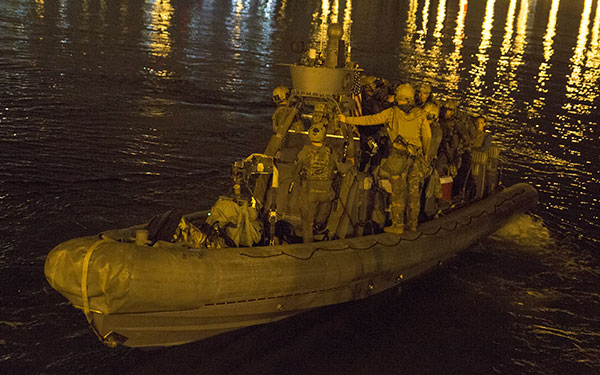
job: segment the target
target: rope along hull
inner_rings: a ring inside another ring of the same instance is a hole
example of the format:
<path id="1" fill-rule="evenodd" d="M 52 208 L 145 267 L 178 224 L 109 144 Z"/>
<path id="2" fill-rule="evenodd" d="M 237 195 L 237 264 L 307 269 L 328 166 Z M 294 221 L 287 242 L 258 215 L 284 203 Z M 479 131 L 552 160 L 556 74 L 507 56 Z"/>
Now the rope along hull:
<path id="1" fill-rule="evenodd" d="M 417 232 L 400 235 L 385 233 L 342 240 L 278 246 L 216 249 L 189 249 L 172 244 L 158 247 L 138 246 L 133 243 L 99 240 L 99 236 L 77 238 L 61 244 L 51 251 L 46 261 L 45 272 L 49 283 L 77 307 L 82 309 L 99 338 L 109 345 L 121 344 L 132 347 L 171 346 L 199 340 L 239 328 L 276 321 L 317 307 L 362 299 L 389 289 L 425 273 L 469 246 L 500 228 L 513 216 L 534 208 L 537 202 L 537 191 L 525 183 L 515 185 L 490 197 L 437 219 L 421 224 Z M 121 231 L 134 231 L 135 226 Z"/>

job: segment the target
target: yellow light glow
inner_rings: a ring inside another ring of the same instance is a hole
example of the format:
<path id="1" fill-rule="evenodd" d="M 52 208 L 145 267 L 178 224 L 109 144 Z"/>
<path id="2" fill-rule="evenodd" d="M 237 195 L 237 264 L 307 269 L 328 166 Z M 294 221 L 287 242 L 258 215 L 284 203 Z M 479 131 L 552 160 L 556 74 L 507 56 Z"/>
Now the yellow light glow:
<path id="1" fill-rule="evenodd" d="M 514 45 L 515 53 L 519 57 L 518 66 L 522 61 L 522 56 L 524 52 L 525 47 L 527 43 L 526 35 L 528 18 L 529 12 L 529 0 L 521 0 L 519 13 L 517 21 L 517 27 Z"/>
<path id="2" fill-rule="evenodd" d="M 422 56 L 425 51 L 425 44 L 428 31 L 427 25 L 428 23 L 428 18 L 430 10 L 430 0 L 425 0 L 422 11 L 422 18 L 421 29 L 416 33 L 419 35 L 415 43 L 415 51 L 418 56 Z"/>
<path id="3" fill-rule="evenodd" d="M 343 26 L 343 38 L 346 42 L 346 55 L 349 59 L 351 55 L 351 37 L 352 15 L 352 0 L 346 0 L 344 13 Z"/>
<path id="4" fill-rule="evenodd" d="M 454 50 L 450 56 L 447 64 L 449 72 L 448 74 L 449 88 L 454 91 L 458 90 L 458 83 L 460 80 L 459 68 L 462 61 L 462 50 L 464 37 L 465 21 L 468 8 L 468 0 L 461 0 L 459 4 L 459 10 L 457 16 L 455 31 L 453 42 L 455 47 Z"/>
<path id="5" fill-rule="evenodd" d="M 553 47 L 554 39 L 556 32 L 557 15 L 559 7 L 560 0 L 553 0 L 551 6 L 549 13 L 547 26 L 543 41 L 544 51 L 543 55 L 545 60 L 540 65 L 537 80 L 537 85 L 536 87 L 540 95 L 537 99 L 534 99 L 532 112 L 540 113 L 545 108 L 546 98 L 545 94 L 547 93 L 546 84 L 550 77 L 549 68 L 551 67 L 550 60 L 554 53 Z"/>
<path id="6" fill-rule="evenodd" d="M 446 15 L 446 0 L 440 0 L 438 5 L 437 12 L 436 23 L 433 35 L 436 38 L 440 39 L 442 36 L 442 30 L 443 28 Z"/>
<path id="7" fill-rule="evenodd" d="M 150 26 L 152 30 L 150 36 L 150 41 L 149 45 L 152 51 L 152 54 L 156 56 L 167 57 L 172 51 L 172 42 L 169 29 L 172 26 L 171 21 L 174 10 L 171 4 L 170 0 L 156 0 L 152 9 Z"/>
<path id="8" fill-rule="evenodd" d="M 408 13 L 407 18 L 406 27 L 406 31 L 405 36 L 402 43 L 405 48 L 409 48 L 415 32 L 417 28 L 416 23 L 416 15 L 418 8 L 418 0 L 410 0 Z"/>
<path id="9" fill-rule="evenodd" d="M 505 31 L 501 48 L 501 54 L 504 58 L 508 53 L 511 47 L 512 37 L 514 30 L 514 24 L 517 2 L 517 0 L 511 0 L 509 6 L 506 19 L 505 27 Z"/>
<path id="10" fill-rule="evenodd" d="M 339 19 L 339 0 L 334 0 L 332 7 L 332 9 L 330 19 L 330 23 L 337 23 Z"/>
<path id="11" fill-rule="evenodd" d="M 494 98 L 506 115 L 511 111 L 515 102 L 512 92 L 518 87 L 519 83 L 516 77 L 518 68 L 523 64 L 523 55 L 526 44 L 526 32 L 529 9 L 529 0 L 521 0 L 519 6 L 519 12 L 516 18 L 516 28 L 514 42 L 511 43 L 512 39 L 517 0 L 511 0 L 507 14 L 505 26 L 505 32 L 501 49 L 501 56 L 498 62 L 495 83 L 497 87 L 494 94 Z"/>
<path id="12" fill-rule="evenodd" d="M 38 18 L 43 19 L 44 17 L 44 8 L 45 0 L 35 0 L 35 4 L 36 4 L 35 8 L 36 14 L 38 17 Z"/>
<path id="13" fill-rule="evenodd" d="M 600 66 L 600 7 L 600 3 L 598 3 L 596 8 L 596 12 L 592 29 L 592 37 L 590 42 L 590 46 L 587 53 L 587 62 L 586 67 L 591 68 L 596 70 L 596 80 L 598 77 L 598 71 L 597 71 Z"/>
<path id="14" fill-rule="evenodd" d="M 278 20 L 284 20 L 287 7 L 287 0 L 283 0 L 281 3 L 281 5 L 280 9 L 278 13 Z"/>
<path id="15" fill-rule="evenodd" d="M 478 61 L 476 66 L 473 66 L 470 72 L 473 76 L 472 83 L 469 87 L 469 91 L 474 98 L 479 98 L 484 83 L 482 79 L 486 72 L 487 64 L 489 57 L 487 53 L 488 48 L 491 46 L 491 37 L 492 35 L 491 30 L 493 29 L 494 13 L 495 0 L 487 0 L 486 9 L 484 19 L 482 26 L 481 41 L 476 56 Z"/>
<path id="16" fill-rule="evenodd" d="M 594 67 L 594 58 L 598 53 L 597 49 L 589 48 L 592 52 L 592 61 L 589 60 L 589 53 L 586 55 L 586 51 L 589 31 L 590 18 L 593 0 L 586 0 L 584 4 L 579 30 L 577 42 L 571 61 L 571 72 L 567 78 L 566 97 L 576 103 L 566 102 L 562 107 L 572 113 L 590 114 L 592 109 L 592 103 L 597 98 L 596 87 L 600 73 L 597 67 Z M 592 43 L 597 43 L 597 28 L 599 13 L 597 8 L 594 24 L 595 30 L 592 31 Z M 594 42 L 594 31 L 596 34 L 596 39 Z M 589 67 L 587 63 L 591 63 Z M 588 61 L 586 62 L 586 56 Z"/>
<path id="17" fill-rule="evenodd" d="M 324 51 L 325 45 L 327 39 L 328 21 L 330 13 L 330 2 L 327 0 L 323 0 L 322 5 L 320 21 L 319 46 L 319 51 Z"/>
<path id="18" fill-rule="evenodd" d="M 442 31 L 444 23 L 446 16 L 446 0 L 440 0 L 437 9 L 436 24 L 434 29 L 433 36 L 435 38 L 435 42 L 431 49 L 430 58 L 429 60 L 433 66 L 432 70 L 434 74 L 440 74 L 440 63 L 446 60 L 441 56 L 442 42 Z"/>

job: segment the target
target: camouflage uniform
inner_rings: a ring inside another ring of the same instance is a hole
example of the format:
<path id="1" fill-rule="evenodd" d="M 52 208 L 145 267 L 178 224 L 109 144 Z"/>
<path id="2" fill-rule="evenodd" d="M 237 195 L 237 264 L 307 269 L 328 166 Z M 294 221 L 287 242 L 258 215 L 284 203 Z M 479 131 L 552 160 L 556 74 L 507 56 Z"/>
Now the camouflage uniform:
<path id="1" fill-rule="evenodd" d="M 304 147 L 299 153 L 295 163 L 294 176 L 300 176 L 302 180 L 302 190 L 301 195 L 303 204 L 301 208 L 303 239 L 304 243 L 312 242 L 313 238 L 313 226 L 316 224 L 324 224 L 329 216 L 334 195 L 332 188 L 332 184 L 335 170 L 339 170 L 344 173 L 351 167 L 338 161 L 337 154 L 328 146 L 311 144 Z"/>
<path id="2" fill-rule="evenodd" d="M 440 123 L 443 133 L 441 143 L 438 152 L 438 157 L 436 167 L 440 175 L 452 175 L 455 177 L 456 170 L 452 171 L 451 165 L 457 169 L 460 168 L 462 161 L 462 155 L 464 151 L 468 146 L 468 141 L 459 130 L 460 125 L 458 120 L 455 116 L 448 119 L 441 119 Z"/>
<path id="3" fill-rule="evenodd" d="M 346 123 L 357 125 L 371 125 L 384 123 L 390 140 L 394 142 L 390 155 L 381 168 L 390 174 L 392 187 L 391 200 L 392 227 L 391 232 L 398 233 L 403 232 L 405 210 L 407 218 L 407 224 L 410 230 L 416 230 L 420 204 L 420 192 L 424 169 L 425 150 L 429 150 L 431 139 L 431 130 L 426 120 L 425 112 L 420 108 L 413 108 L 409 110 L 407 106 L 403 106 L 404 110 L 396 106 L 382 111 L 375 115 L 355 117 L 346 117 Z"/>

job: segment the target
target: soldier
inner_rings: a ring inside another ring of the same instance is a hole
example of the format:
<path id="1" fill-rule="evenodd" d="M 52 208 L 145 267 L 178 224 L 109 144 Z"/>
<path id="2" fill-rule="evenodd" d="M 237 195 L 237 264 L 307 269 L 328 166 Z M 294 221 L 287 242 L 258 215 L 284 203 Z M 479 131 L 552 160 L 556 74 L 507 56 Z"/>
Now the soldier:
<path id="1" fill-rule="evenodd" d="M 274 89 L 272 98 L 277 107 L 272 116 L 272 121 L 274 134 L 271 137 L 265 149 L 264 154 L 271 157 L 277 157 L 287 133 L 290 128 L 304 130 L 302 123 L 298 118 L 298 109 L 289 103 L 290 92 L 288 88 L 284 86 L 279 86 Z M 253 193 L 254 197 L 261 208 L 264 208 L 269 179 L 269 175 L 260 175 L 257 179 Z"/>
<path id="2" fill-rule="evenodd" d="M 422 195 L 421 213 L 427 218 L 433 217 L 438 211 L 438 202 L 442 195 L 439 174 L 436 168 L 432 168 L 429 176 L 424 176 L 424 187 Z M 439 106 L 432 102 L 427 102 L 423 107 L 427 117 L 431 130 L 432 137 L 430 147 L 427 153 L 429 163 L 436 165 L 437 160 L 438 151 L 442 140 L 443 132 L 439 122 Z"/>
<path id="3" fill-rule="evenodd" d="M 361 85 L 361 115 L 368 115 L 375 114 L 385 109 L 393 106 L 393 96 L 389 96 L 387 82 L 383 79 L 379 79 L 373 76 L 362 76 L 360 81 Z M 380 137 L 379 130 L 383 127 L 383 123 L 372 126 L 358 128 L 360 136 L 360 145 L 362 152 L 358 170 L 363 171 L 367 168 L 369 162 L 371 167 L 379 162 L 381 157 L 381 152 L 373 155 L 371 151 L 373 146 L 382 151 L 385 146 L 385 140 Z"/>
<path id="4" fill-rule="evenodd" d="M 384 110 L 374 115 L 354 117 L 338 116 L 339 120 L 350 124 L 368 126 L 384 123 L 389 137 L 392 142 L 392 149 L 388 158 L 382 165 L 382 169 L 390 174 L 392 187 L 391 200 L 391 206 L 392 226 L 383 229 L 387 232 L 399 234 L 404 233 L 404 217 L 406 212 L 408 230 L 416 231 L 420 206 L 420 192 L 424 169 L 427 163 L 427 152 L 430 148 L 431 132 L 425 113 L 421 108 L 414 107 L 415 89 L 407 83 L 398 86 L 395 91 L 396 106 Z"/>
<path id="5" fill-rule="evenodd" d="M 293 176 L 301 178 L 301 184 L 302 188 L 301 197 L 303 204 L 301 208 L 303 243 L 313 242 L 313 227 L 325 224 L 330 212 L 334 193 L 332 189 L 333 176 L 336 170 L 346 174 L 352 166 L 352 162 L 341 163 L 336 153 L 328 146 L 323 144 L 326 134 L 325 127 L 320 123 L 312 125 L 309 129 L 308 133 L 311 144 L 304 147 L 298 154 L 295 163 Z"/>
<path id="6" fill-rule="evenodd" d="M 474 120 L 476 127 L 476 132 L 472 142 L 472 149 L 478 151 L 487 152 L 491 144 L 492 140 L 491 134 L 485 130 L 486 124 L 486 119 L 482 116 L 477 116 Z"/>
<path id="7" fill-rule="evenodd" d="M 476 134 L 476 129 L 472 121 L 467 120 L 464 114 L 460 112 L 458 108 L 459 102 L 454 99 L 447 101 L 444 124 L 449 128 L 454 129 L 457 133 L 459 142 L 456 148 L 455 158 L 459 158 L 453 163 L 456 167 L 456 175 L 454 176 L 454 182 L 452 188 L 452 196 L 458 196 L 462 199 L 466 190 L 472 190 L 474 183 L 471 173 L 471 149 L 474 138 Z"/>
<path id="8" fill-rule="evenodd" d="M 441 126 L 439 122 L 439 106 L 432 102 L 427 102 L 423 108 L 425 112 L 430 126 L 431 132 L 431 142 L 429 150 L 427 150 L 428 161 L 433 163 L 436 159 L 438 154 L 438 150 L 442 140 L 443 132 Z"/>
<path id="9" fill-rule="evenodd" d="M 456 116 L 458 101 L 454 99 L 450 99 L 442 107 L 440 111 L 440 123 L 443 133 L 442 139 L 438 153 L 438 159 L 436 164 L 436 168 L 441 175 L 448 175 L 456 178 L 458 170 L 461 166 L 462 162 L 462 155 L 464 151 L 468 146 L 468 141 L 460 130 L 459 120 Z"/>
<path id="10" fill-rule="evenodd" d="M 415 101 L 416 105 L 422 108 L 423 108 L 426 103 L 432 102 L 432 97 L 431 95 L 432 89 L 429 83 L 425 82 L 421 83 L 417 91 L 417 93 L 415 97 Z"/>
<path id="11" fill-rule="evenodd" d="M 288 88 L 284 86 L 277 86 L 273 91 L 272 98 L 277 107 L 272 116 L 272 120 L 273 128 L 274 133 L 278 133 L 287 116 L 289 112 L 288 101 L 289 100 L 290 92 Z"/>
<path id="12" fill-rule="evenodd" d="M 495 187 L 497 176 L 497 172 L 494 167 L 498 156 L 498 151 L 497 147 L 492 147 L 492 138 L 491 134 L 485 131 L 486 122 L 484 116 L 478 116 L 473 119 L 476 127 L 476 132 L 473 139 L 471 155 L 472 156 L 471 173 L 474 183 L 466 185 L 466 198 L 481 198 L 486 194 L 486 189 L 488 193 Z"/>

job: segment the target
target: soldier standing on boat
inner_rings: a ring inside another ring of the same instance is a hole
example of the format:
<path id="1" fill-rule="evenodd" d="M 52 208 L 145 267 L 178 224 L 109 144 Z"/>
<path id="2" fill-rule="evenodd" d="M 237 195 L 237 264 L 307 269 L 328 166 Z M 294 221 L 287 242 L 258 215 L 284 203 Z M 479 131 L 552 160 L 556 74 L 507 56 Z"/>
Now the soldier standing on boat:
<path id="1" fill-rule="evenodd" d="M 383 229 L 387 232 L 399 234 L 404 233 L 404 217 L 406 212 L 408 230 L 416 231 L 420 206 L 420 193 L 424 170 L 428 166 L 427 155 L 431 140 L 431 131 L 424 111 L 420 108 L 414 106 L 415 93 L 413 86 L 407 83 L 398 86 L 395 91 L 396 106 L 384 110 L 374 115 L 354 117 L 339 115 L 338 119 L 349 124 L 368 126 L 384 123 L 392 144 L 390 155 L 380 167 L 391 175 L 392 192 L 391 197 L 391 206 L 392 226 Z"/>
<path id="2" fill-rule="evenodd" d="M 438 202 L 441 197 L 441 184 L 439 174 L 437 168 L 430 168 L 431 174 L 424 176 L 424 187 L 422 197 L 422 213 L 428 218 L 433 217 L 438 211 Z M 427 157 L 429 162 L 434 165 L 436 164 L 439 147 L 442 141 L 443 133 L 439 120 L 439 106 L 433 102 L 428 102 L 423 106 L 430 127 L 432 136 L 429 150 L 427 152 Z"/>
<path id="3" fill-rule="evenodd" d="M 472 121 L 468 120 L 464 114 L 459 111 L 459 102 L 455 99 L 451 99 L 446 103 L 445 123 L 448 127 L 454 129 L 458 135 L 459 141 L 456 157 L 460 159 L 456 164 L 456 175 L 454 176 L 454 182 L 452 188 L 452 195 L 464 199 L 466 190 L 471 190 L 475 187 L 471 173 L 471 151 L 472 145 L 476 132 L 475 126 Z"/>
<path id="4" fill-rule="evenodd" d="M 432 89 L 429 83 L 425 82 L 422 82 L 419 86 L 419 87 L 415 96 L 415 102 L 416 106 L 418 106 L 422 108 L 424 108 L 425 104 L 432 102 Z"/>
<path id="5" fill-rule="evenodd" d="M 472 145 L 472 164 L 471 169 L 474 182 L 474 186 L 468 186 L 473 190 L 467 191 L 467 197 L 472 197 L 480 199 L 494 190 L 497 183 L 497 160 L 499 156 L 499 151 L 498 147 L 492 145 L 492 135 L 485 130 L 486 122 L 484 116 L 476 116 L 474 119 L 476 130 Z"/>
<path id="6" fill-rule="evenodd" d="M 301 210 L 303 242 L 308 243 L 313 241 L 313 227 L 324 225 L 330 213 L 334 194 L 332 187 L 335 170 L 345 173 L 349 171 L 353 164 L 349 161 L 342 163 L 335 152 L 328 146 L 324 144 L 326 129 L 322 124 L 318 123 L 309 127 L 308 134 L 311 144 L 306 146 L 298 153 L 292 175 L 301 178 L 301 184 L 302 188 L 301 199 L 303 203 Z"/>
<path id="7" fill-rule="evenodd" d="M 370 115 L 378 113 L 392 106 L 394 101 L 393 96 L 389 95 L 388 91 L 387 82 L 383 79 L 379 79 L 373 76 L 362 76 L 360 80 L 361 88 L 361 115 Z M 375 165 L 379 163 L 382 152 L 374 153 L 370 152 L 374 146 L 379 150 L 383 150 L 385 145 L 385 140 L 378 134 L 384 124 L 378 124 L 368 127 L 363 127 L 358 129 L 360 136 L 360 146 L 362 151 L 359 166 L 359 170 L 364 171 L 367 167 L 368 162 L 371 161 L 370 166 Z"/>
<path id="8" fill-rule="evenodd" d="M 468 141 L 459 130 L 458 118 L 455 116 L 458 105 L 458 101 L 454 99 L 449 99 L 442 107 L 440 111 L 440 124 L 443 132 L 443 136 L 438 153 L 437 168 L 440 175 L 447 175 L 455 178 L 458 170 L 461 166 L 462 160 L 462 154 L 468 145 Z"/>

